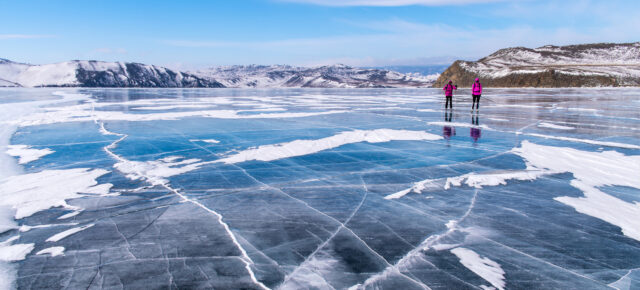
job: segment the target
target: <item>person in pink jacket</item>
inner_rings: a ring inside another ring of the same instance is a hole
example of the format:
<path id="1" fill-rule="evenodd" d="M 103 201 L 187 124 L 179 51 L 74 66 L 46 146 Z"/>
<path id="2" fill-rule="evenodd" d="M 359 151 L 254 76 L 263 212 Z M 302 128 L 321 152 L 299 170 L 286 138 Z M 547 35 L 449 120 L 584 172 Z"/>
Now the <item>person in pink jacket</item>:
<path id="1" fill-rule="evenodd" d="M 445 110 L 449 105 L 452 110 L 452 102 L 453 90 L 457 90 L 457 85 L 453 85 L 452 80 L 449 80 L 448 84 L 446 85 L 445 86 L 443 89 L 445 92 L 446 101 L 445 106 Z"/>
<path id="2" fill-rule="evenodd" d="M 479 109 L 479 103 L 482 92 L 482 86 L 480 82 L 479 83 L 479 78 L 476 78 L 475 81 L 472 86 L 472 112 L 474 108 L 475 105 L 476 111 Z"/>

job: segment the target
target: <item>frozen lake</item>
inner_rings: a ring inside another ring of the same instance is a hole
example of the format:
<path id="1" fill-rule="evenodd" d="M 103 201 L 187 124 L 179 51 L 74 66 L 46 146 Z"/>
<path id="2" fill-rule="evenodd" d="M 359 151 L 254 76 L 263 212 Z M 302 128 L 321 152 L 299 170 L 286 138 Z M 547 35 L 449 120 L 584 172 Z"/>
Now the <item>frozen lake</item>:
<path id="1" fill-rule="evenodd" d="M 0 89 L 0 288 L 197 288 L 362 289 L 640 289 L 640 89 L 486 89 L 478 113 L 471 113 L 469 90 L 459 90 L 451 113 L 442 110 L 444 98 L 439 89 L 313 89 L 267 90 L 200 89 L 184 90 L 132 89 Z"/>

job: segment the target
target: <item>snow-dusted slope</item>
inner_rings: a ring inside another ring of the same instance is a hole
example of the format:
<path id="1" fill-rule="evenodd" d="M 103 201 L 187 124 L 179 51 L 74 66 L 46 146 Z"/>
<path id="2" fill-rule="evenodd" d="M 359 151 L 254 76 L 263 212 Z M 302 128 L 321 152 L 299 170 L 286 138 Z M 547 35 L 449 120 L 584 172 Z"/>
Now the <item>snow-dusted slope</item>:
<path id="1" fill-rule="evenodd" d="M 324 66 L 311 68 L 280 65 L 266 66 L 251 65 L 247 66 L 234 66 L 216 67 L 192 73 L 201 77 L 207 77 L 217 79 L 227 87 L 249 88 L 298 87 L 337 88 L 395 87 L 419 87 L 430 86 L 435 80 L 437 76 L 429 76 L 425 77 L 403 74 L 387 70 L 373 69 L 361 69 L 342 65 Z"/>
<path id="2" fill-rule="evenodd" d="M 552 87 L 600 86 L 640 86 L 640 42 L 621 44 L 589 44 L 565 46 L 545 46 L 534 49 L 519 47 L 503 49 L 475 62 L 457 61 L 442 74 L 434 86 L 440 86 L 450 79 L 455 81 L 462 86 L 470 86 L 475 77 L 482 78 L 484 86 L 519 87 L 517 86 Z"/>
<path id="3" fill-rule="evenodd" d="M 344 88 L 393 87 L 424 87 L 432 85 L 438 75 L 425 76 L 426 77 L 378 69 L 361 69 L 342 65 L 326 66 L 311 68 L 279 65 L 269 66 L 261 66 L 257 65 L 216 67 L 190 73 L 175 71 L 162 67 L 135 63 L 88 61 L 72 61 L 52 64 L 34 65 L 12 62 L 8 60 L 0 59 L 0 86 L 46 87 L 205 87 L 266 88 L 289 87 Z"/>
<path id="4" fill-rule="evenodd" d="M 88 61 L 72 61 L 52 64 L 34 65 L 13 62 L 0 58 L 0 86 L 45 87 L 73 87 L 77 86 L 84 87 L 222 87 L 221 84 L 212 79 L 205 79 L 181 72 L 176 72 L 166 68 L 150 65 L 135 63 Z"/>

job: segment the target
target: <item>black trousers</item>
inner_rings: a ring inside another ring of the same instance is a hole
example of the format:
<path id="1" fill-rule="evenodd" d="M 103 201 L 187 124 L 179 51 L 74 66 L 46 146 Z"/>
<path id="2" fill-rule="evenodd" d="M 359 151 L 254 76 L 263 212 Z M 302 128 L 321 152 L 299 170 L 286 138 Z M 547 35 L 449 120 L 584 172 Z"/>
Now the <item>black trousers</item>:
<path id="1" fill-rule="evenodd" d="M 474 109 L 474 104 L 476 109 L 479 109 L 479 103 L 481 95 L 472 95 L 472 101 L 473 101 L 472 105 L 472 109 Z"/>
<path id="2" fill-rule="evenodd" d="M 446 96 L 445 110 L 448 106 L 452 108 L 452 96 Z"/>

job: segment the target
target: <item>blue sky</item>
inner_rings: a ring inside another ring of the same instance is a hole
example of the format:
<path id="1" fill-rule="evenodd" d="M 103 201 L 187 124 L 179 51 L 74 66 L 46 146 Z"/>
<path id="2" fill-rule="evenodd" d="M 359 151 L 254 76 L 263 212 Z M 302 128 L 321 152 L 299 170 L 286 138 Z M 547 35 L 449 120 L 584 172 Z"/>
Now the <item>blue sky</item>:
<path id="1" fill-rule="evenodd" d="M 162 65 L 183 69 L 191 69 L 217 65 L 246 64 L 288 64 L 309 66 L 338 63 L 359 66 L 446 64 L 452 59 L 477 59 L 503 47 L 516 46 L 536 47 L 548 44 L 559 45 L 596 42 L 640 42 L 640 1 L 603 1 L 581 0 L 556 1 L 426 0 L 237 0 L 185 1 L 64 1 L 0 1 L 0 58 L 37 64 L 79 59 L 93 59 L 109 61 L 132 61 Z"/>

